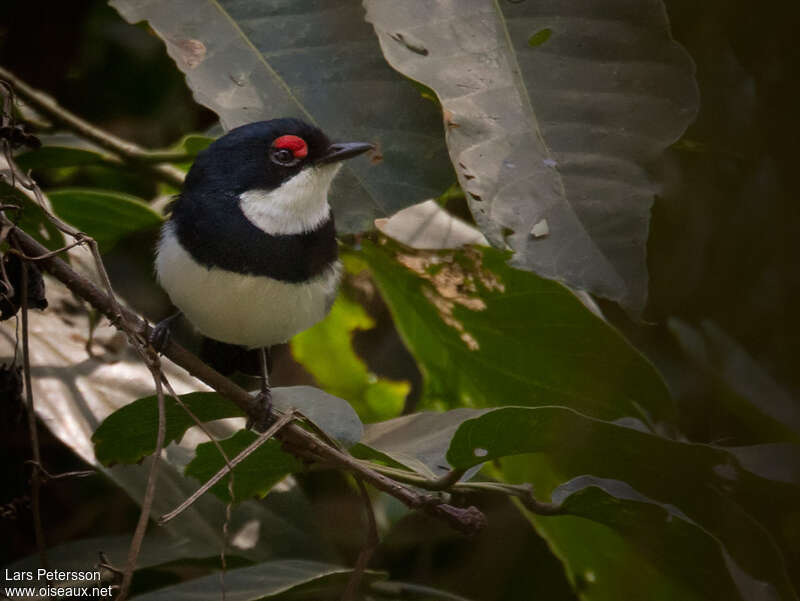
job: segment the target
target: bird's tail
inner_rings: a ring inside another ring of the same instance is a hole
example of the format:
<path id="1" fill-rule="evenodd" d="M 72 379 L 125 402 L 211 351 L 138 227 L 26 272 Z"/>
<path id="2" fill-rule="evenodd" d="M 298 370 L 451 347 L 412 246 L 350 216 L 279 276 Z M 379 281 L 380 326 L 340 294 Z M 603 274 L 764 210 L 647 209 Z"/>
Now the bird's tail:
<path id="1" fill-rule="evenodd" d="M 222 374 L 226 376 L 238 372 L 248 375 L 257 376 L 261 374 L 260 360 L 257 349 L 251 349 L 241 346 L 227 343 L 204 337 L 200 349 L 200 357 L 207 363 Z M 267 362 L 268 372 L 272 372 L 272 362 L 270 353 L 267 348 Z"/>

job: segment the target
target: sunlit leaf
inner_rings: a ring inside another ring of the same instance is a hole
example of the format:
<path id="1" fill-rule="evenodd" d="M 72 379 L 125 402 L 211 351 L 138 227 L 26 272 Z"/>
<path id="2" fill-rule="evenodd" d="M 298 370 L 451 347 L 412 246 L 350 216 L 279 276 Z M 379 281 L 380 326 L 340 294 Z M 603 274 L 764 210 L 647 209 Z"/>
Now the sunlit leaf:
<path id="1" fill-rule="evenodd" d="M 473 244 L 488 245 L 488 241 L 476 228 L 451 215 L 434 200 L 428 200 L 402 210 L 387 219 L 378 219 L 375 223 L 377 229 L 387 236 L 410 247 L 418 249 L 451 249 Z"/>
<path id="2" fill-rule="evenodd" d="M 374 327 L 374 322 L 362 306 L 348 299 L 343 295 L 339 295 L 328 316 L 320 323 L 294 337 L 291 342 L 292 355 L 313 375 L 317 383 L 329 393 L 346 400 L 354 406 L 363 420 L 372 421 L 396 416 L 402 410 L 405 398 L 410 390 L 410 384 L 379 378 L 369 372 L 363 360 L 355 354 L 352 344 L 352 337 L 355 330 L 366 330 Z"/>

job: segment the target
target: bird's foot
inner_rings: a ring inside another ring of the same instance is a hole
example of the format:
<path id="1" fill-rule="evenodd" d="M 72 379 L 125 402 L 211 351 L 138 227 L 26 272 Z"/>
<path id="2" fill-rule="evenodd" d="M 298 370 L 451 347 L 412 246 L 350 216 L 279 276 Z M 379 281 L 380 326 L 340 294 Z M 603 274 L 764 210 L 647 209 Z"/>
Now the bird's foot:
<path id="1" fill-rule="evenodd" d="M 157 353 L 161 354 L 167 346 L 170 340 L 171 336 L 170 328 L 173 321 L 174 321 L 182 314 L 179 310 L 178 312 L 164 319 L 156 324 L 151 331 L 148 337 L 148 342 Z"/>
<path id="2" fill-rule="evenodd" d="M 255 398 L 255 412 L 248 418 L 246 428 L 260 432 L 264 432 L 271 425 L 275 422 L 276 418 L 272 410 L 272 398 L 270 388 L 266 387 L 261 390 Z"/>

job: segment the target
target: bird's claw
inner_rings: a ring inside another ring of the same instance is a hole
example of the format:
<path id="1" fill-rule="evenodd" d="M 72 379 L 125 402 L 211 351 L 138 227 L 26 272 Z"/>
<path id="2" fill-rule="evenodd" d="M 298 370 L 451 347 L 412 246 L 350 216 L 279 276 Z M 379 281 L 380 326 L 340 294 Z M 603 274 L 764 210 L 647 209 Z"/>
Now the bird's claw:
<path id="1" fill-rule="evenodd" d="M 170 341 L 171 335 L 170 327 L 172 322 L 182 314 L 178 312 L 164 319 L 156 324 L 152 329 L 148 337 L 148 342 L 158 354 L 162 354 Z"/>
<path id="2" fill-rule="evenodd" d="M 267 430 L 269 426 L 275 422 L 276 417 L 272 411 L 272 403 L 271 390 L 266 388 L 259 392 L 255 399 L 254 407 L 255 407 L 254 413 L 249 416 L 247 420 L 246 427 L 259 432 L 263 432 Z"/>

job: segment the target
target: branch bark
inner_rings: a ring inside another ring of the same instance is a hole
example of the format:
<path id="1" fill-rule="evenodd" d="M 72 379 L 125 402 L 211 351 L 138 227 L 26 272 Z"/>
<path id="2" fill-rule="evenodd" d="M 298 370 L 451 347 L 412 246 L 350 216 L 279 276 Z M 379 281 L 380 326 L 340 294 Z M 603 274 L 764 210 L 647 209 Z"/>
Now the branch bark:
<path id="1" fill-rule="evenodd" d="M 59 105 L 54 99 L 45 93 L 32 87 L 11 72 L 0 66 L 0 78 L 11 84 L 17 97 L 22 99 L 36 111 L 81 137 L 92 142 L 126 162 L 149 173 L 158 179 L 178 187 L 183 184 L 184 173 L 171 165 L 152 163 L 170 160 L 183 155 L 170 152 L 153 152 L 118 137 L 95 126 Z"/>

